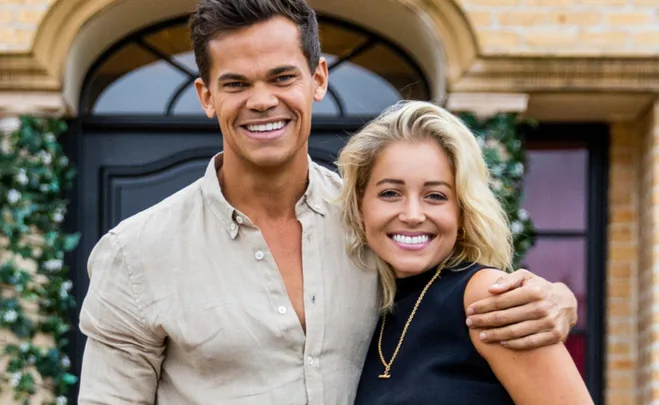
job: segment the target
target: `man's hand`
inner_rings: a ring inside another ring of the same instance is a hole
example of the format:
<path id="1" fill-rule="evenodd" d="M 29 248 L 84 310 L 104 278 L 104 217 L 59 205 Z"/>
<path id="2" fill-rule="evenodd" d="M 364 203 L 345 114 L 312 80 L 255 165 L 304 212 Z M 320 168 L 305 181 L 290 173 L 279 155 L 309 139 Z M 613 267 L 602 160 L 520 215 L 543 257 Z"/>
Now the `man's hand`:
<path id="1" fill-rule="evenodd" d="M 573 293 L 563 283 L 552 283 L 524 269 L 503 276 L 488 289 L 493 296 L 473 303 L 467 310 L 467 324 L 470 328 L 485 329 L 479 336 L 484 342 L 499 342 L 509 348 L 521 350 L 532 349 L 564 341 L 577 320 L 577 301 Z"/>

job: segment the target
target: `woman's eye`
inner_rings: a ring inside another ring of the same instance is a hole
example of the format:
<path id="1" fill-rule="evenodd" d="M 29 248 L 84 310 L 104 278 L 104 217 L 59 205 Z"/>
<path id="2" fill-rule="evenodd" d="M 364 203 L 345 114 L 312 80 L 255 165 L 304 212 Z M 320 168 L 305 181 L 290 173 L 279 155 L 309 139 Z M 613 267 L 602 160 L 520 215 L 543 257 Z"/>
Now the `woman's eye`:
<path id="1" fill-rule="evenodd" d="M 384 191 L 379 194 L 379 197 L 384 198 L 394 198 L 398 196 L 399 194 L 396 192 L 392 190 L 388 190 Z"/>
<path id="2" fill-rule="evenodd" d="M 447 199 L 448 198 L 444 195 L 439 193 L 433 193 L 428 195 L 428 196 L 431 200 L 440 201 L 446 201 Z"/>

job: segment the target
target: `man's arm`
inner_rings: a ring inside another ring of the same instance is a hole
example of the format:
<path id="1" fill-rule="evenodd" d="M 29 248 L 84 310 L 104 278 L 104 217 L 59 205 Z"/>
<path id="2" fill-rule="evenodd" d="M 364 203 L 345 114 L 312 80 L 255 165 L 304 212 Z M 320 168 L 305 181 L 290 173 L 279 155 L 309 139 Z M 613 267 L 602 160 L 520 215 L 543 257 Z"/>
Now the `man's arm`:
<path id="1" fill-rule="evenodd" d="M 473 329 L 485 329 L 479 335 L 483 342 L 499 342 L 509 348 L 521 350 L 532 349 L 564 341 L 577 320 L 577 299 L 568 287 L 561 283 L 552 283 L 523 269 L 503 275 L 489 288 L 489 292 L 495 295 L 480 300 L 470 305 L 467 310 L 467 325 Z"/>
<path id="2" fill-rule="evenodd" d="M 91 280 L 88 292 L 82 305 L 80 317 L 80 329 L 88 337 L 85 349 L 81 373 L 79 400 L 79 405 L 150 405 L 155 403 L 155 396 L 164 350 L 164 339 L 152 332 L 142 316 L 140 281 L 126 261 L 116 235 L 110 233 L 104 236 L 95 247 L 90 256 L 88 267 Z"/>

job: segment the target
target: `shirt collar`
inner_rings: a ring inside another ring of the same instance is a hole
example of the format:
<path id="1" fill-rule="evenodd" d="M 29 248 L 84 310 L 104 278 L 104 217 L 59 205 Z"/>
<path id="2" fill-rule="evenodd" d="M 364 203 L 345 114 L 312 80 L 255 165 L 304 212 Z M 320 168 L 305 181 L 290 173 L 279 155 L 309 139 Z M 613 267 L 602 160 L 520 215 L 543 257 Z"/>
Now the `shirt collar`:
<path id="1" fill-rule="evenodd" d="M 223 153 L 219 151 L 210 161 L 208 165 L 203 178 L 201 187 L 203 198 L 222 225 L 230 235 L 232 239 L 235 239 L 238 233 L 240 223 L 235 219 L 239 216 L 247 218 L 227 202 L 222 192 L 217 174 L 223 163 Z M 326 213 L 328 201 L 323 198 L 322 182 L 324 176 L 317 164 L 313 162 L 310 156 L 307 156 L 308 160 L 308 181 L 307 188 L 302 198 L 297 204 L 304 203 L 313 211 L 324 216 Z M 249 220 L 244 219 L 243 225 Z"/>

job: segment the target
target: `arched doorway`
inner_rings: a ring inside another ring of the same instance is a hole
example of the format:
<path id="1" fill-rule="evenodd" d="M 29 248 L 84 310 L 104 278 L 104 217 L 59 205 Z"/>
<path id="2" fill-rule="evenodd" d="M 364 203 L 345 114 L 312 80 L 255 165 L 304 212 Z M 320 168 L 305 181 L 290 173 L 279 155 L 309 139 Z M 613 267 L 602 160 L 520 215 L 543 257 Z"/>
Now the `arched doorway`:
<path id="1" fill-rule="evenodd" d="M 92 66 L 86 75 L 80 96 L 79 117 L 73 121 L 72 130 L 76 136 L 69 137 L 68 151 L 79 170 L 78 186 L 72 199 L 71 211 L 78 213 L 70 226 L 82 233 L 81 242 L 71 265 L 75 275 L 75 290 L 79 301 L 85 296 L 88 285 L 86 264 L 90 251 L 101 236 L 122 220 L 154 204 L 201 177 L 210 157 L 222 149 L 222 138 L 216 121 L 207 119 L 202 113 L 192 83 L 198 75 L 191 49 L 185 16 L 153 25 L 127 36 L 108 49 Z M 325 100 L 315 105 L 309 155 L 318 162 L 332 169 L 338 151 L 350 135 L 383 109 L 401 99 L 430 99 L 431 93 L 428 83 L 417 63 L 403 50 L 372 32 L 332 17 L 319 16 L 323 52 L 330 64 L 330 91 Z M 79 332 L 72 340 L 71 355 L 74 360 L 74 372 L 78 373 L 85 339 Z"/>

